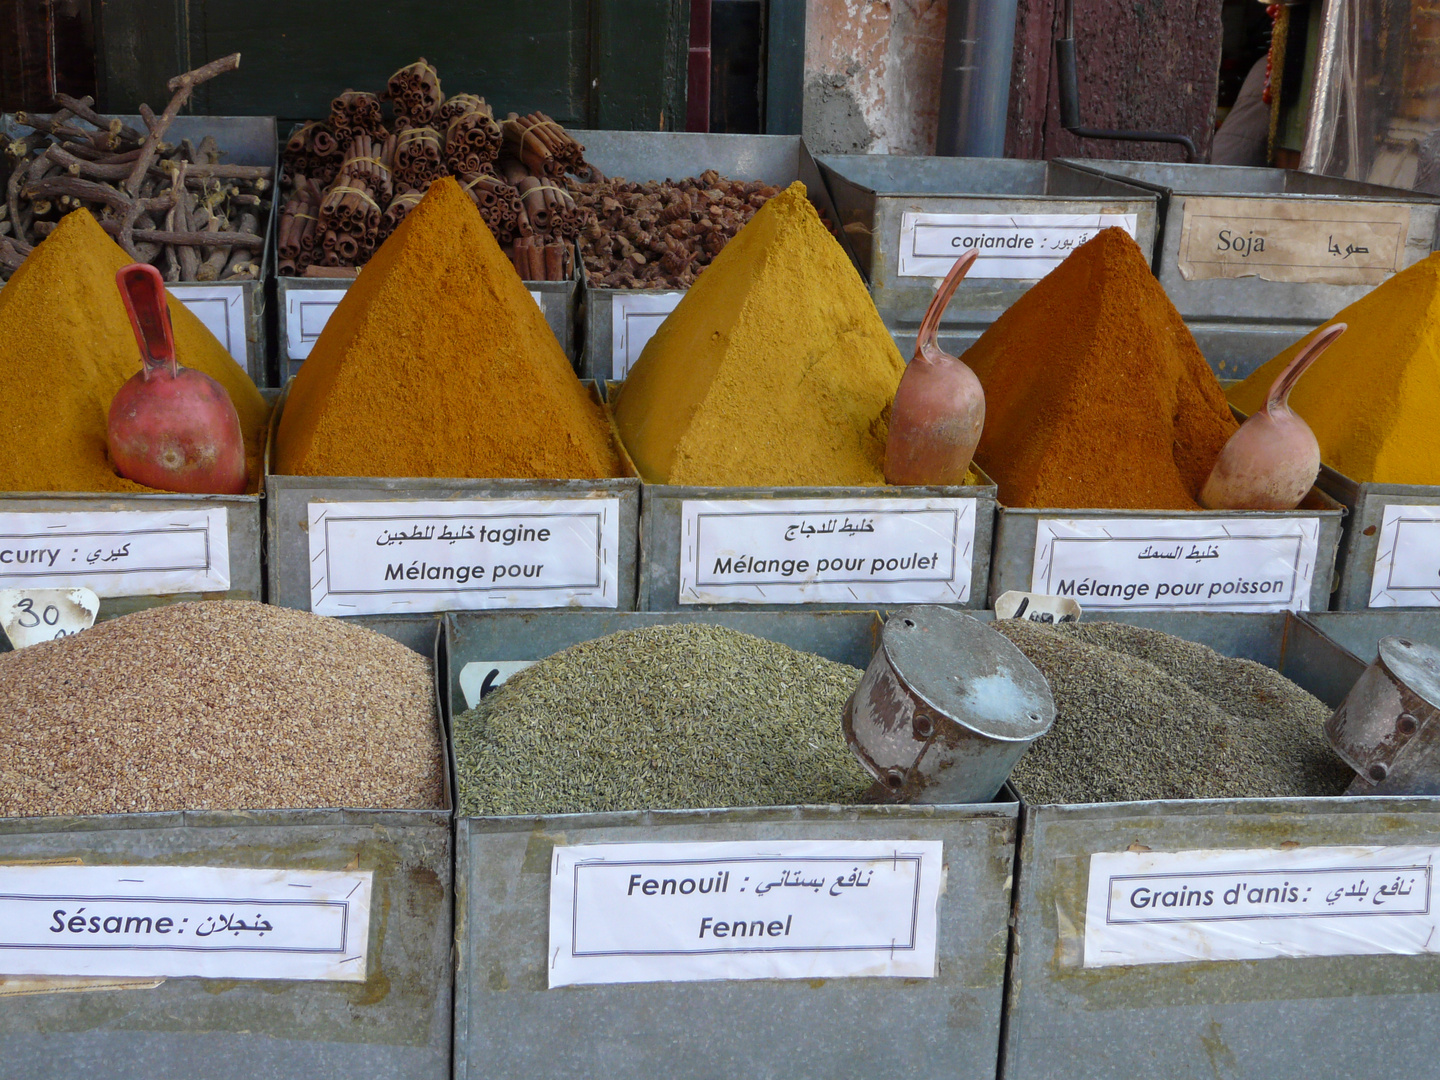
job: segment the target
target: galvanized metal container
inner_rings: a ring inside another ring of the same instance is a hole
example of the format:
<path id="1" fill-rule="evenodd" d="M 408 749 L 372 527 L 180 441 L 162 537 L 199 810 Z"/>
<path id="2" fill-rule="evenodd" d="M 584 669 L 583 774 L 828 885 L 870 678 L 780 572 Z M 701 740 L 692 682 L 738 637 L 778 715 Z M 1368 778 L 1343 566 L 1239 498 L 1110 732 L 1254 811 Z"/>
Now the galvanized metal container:
<path id="1" fill-rule="evenodd" d="M 891 602 L 851 600 L 819 603 L 797 597 L 773 604 L 764 598 L 764 587 L 755 587 L 753 596 L 722 602 L 700 602 L 706 591 L 698 580 L 692 586 L 684 580 L 683 566 L 687 549 L 694 550 L 695 537 L 686 535 L 686 502 L 747 502 L 802 501 L 816 505 L 815 513 L 845 513 L 833 507 L 857 500 L 973 499 L 973 534 L 941 539 L 945 554 L 971 560 L 968 587 L 960 590 L 950 602 L 966 608 L 985 607 L 996 508 L 994 483 L 976 467 L 978 484 L 961 487 L 699 487 L 647 484 L 643 486 L 638 609 L 649 611 L 682 610 L 687 611 L 720 610 L 739 606 L 779 611 L 799 603 L 812 610 L 844 610 L 866 605 L 891 606 Z"/>
<path id="2" fill-rule="evenodd" d="M 0 863 L 216 867 L 373 871 L 369 973 L 365 982 L 170 978 L 150 988 L 99 988 L 6 995 L 0 1014 L 0 1049 L 7 1075 L 82 1080 L 101 1075 L 122 1080 L 150 1080 L 158 1076 L 202 1076 L 213 1080 L 368 1075 L 426 1080 L 448 1080 L 451 1074 L 453 869 L 450 822 L 451 792 L 447 775 L 444 807 L 429 812 L 367 809 L 210 811 L 0 820 Z M 446 670 L 438 618 L 367 620 L 365 624 L 439 660 L 437 673 Z M 443 697 L 449 686 L 442 677 L 436 686 Z M 443 715 L 434 718 L 444 740 Z"/>
<path id="3" fill-rule="evenodd" d="M 915 248 L 916 222 L 909 215 L 946 215 L 973 225 L 1015 233 L 1015 243 L 1024 244 L 1028 229 L 1032 257 L 1051 241 L 1066 246 L 1048 249 L 1056 259 L 1100 228 L 1099 216 L 1134 216 L 1132 235 L 1149 258 L 1157 232 L 1157 195 L 1129 183 L 1063 169 L 1046 162 L 997 159 L 863 155 L 823 155 L 816 159 L 839 213 L 841 223 L 885 323 L 902 339 L 908 334 L 912 344 L 901 351 L 907 358 L 913 353 L 913 337 L 945 271 L 938 264 L 924 270 L 908 265 L 925 244 Z M 989 261 L 981 261 L 961 283 L 942 320 L 942 327 L 977 336 L 1049 270 L 1049 261 L 1037 269 L 1007 268 L 1007 277 L 985 276 Z M 1060 225 L 1061 216 L 1090 223 Z M 1042 235 L 1045 229 L 1063 230 L 1065 237 Z"/>
<path id="4" fill-rule="evenodd" d="M 1339 552 L 1339 587 L 1333 605 L 1337 610 L 1356 611 L 1368 609 L 1375 600 L 1378 607 L 1440 607 L 1440 576 L 1432 590 L 1410 575 L 1397 576 L 1390 557 L 1395 547 L 1396 518 L 1405 516 L 1402 508 L 1440 508 L 1440 486 L 1357 482 L 1327 466 L 1322 466 L 1316 485 L 1347 509 L 1347 521 Z M 1385 526 L 1386 511 L 1393 507 L 1391 527 Z M 1377 566 L 1383 574 L 1377 583 Z"/>
<path id="5" fill-rule="evenodd" d="M 1089 857 L 1097 852 L 1211 850 L 1432 843 L 1440 822 L 1440 800 L 1425 797 L 1202 800 L 1083 805 L 1034 805 L 1023 801 L 1022 824 L 1001 1075 L 1006 1080 L 1081 1080 L 1146 1075 L 1247 1077 L 1282 1080 L 1346 1074 L 1392 1076 L 1429 1073 L 1438 1047 L 1428 1022 L 1440 1000 L 1440 970 L 1430 956 L 1348 956 L 1083 968 Z M 1286 615 L 1194 615 L 1126 613 L 1123 621 L 1163 630 L 1275 668 L 1331 705 L 1338 705 L 1363 666 L 1302 618 Z"/>
<path id="6" fill-rule="evenodd" d="M 795 807 L 627 812 L 526 817 L 460 818 L 457 823 L 455 1076 L 528 1079 L 594 1074 L 617 1078 L 668 1076 L 878 1075 L 902 1062 L 907 1077 L 991 1080 L 997 1050 L 1015 821 L 1013 802 L 965 806 Z M 625 984 L 547 990 L 548 871 L 556 844 L 759 840 L 941 840 L 947 877 L 938 912 L 939 966 L 935 979 L 771 980 Z M 636 626 L 696 621 L 726 625 L 863 668 L 873 651 L 880 622 L 867 613 L 577 613 L 447 615 L 453 695 L 463 665 L 473 661 L 537 659 L 580 641 Z"/>
<path id="7" fill-rule="evenodd" d="M 272 267 L 276 288 L 279 329 L 277 347 L 278 385 L 284 386 L 299 370 L 332 313 L 354 280 L 281 276 Z M 573 365 L 576 361 L 576 321 L 579 298 L 579 270 L 575 277 L 565 281 L 525 282 L 525 286 L 542 310 L 550 327 Z"/>
<path id="8" fill-rule="evenodd" d="M 1393 635 L 1411 638 L 1440 648 L 1440 611 L 1411 610 L 1333 611 L 1306 614 L 1305 619 L 1320 629 L 1326 636 L 1351 653 L 1363 666 L 1375 660 L 1379 639 Z"/>
<path id="9" fill-rule="evenodd" d="M 199 317 L 258 386 L 269 385 L 266 362 L 268 345 L 266 310 L 266 283 L 275 223 L 273 214 L 263 205 L 259 208 L 260 230 L 266 245 L 255 257 L 262 274 L 257 279 L 240 282 L 170 283 L 166 288 Z M 275 117 L 256 116 L 225 117 L 180 115 L 173 120 L 165 138 L 173 143 L 186 138 L 197 144 L 207 135 L 213 135 L 224 155 L 224 164 L 273 167 L 278 178 Z M 34 130 L 15 121 L 13 114 L 0 114 L 0 128 L 7 143 Z M 145 130 L 144 120 L 137 115 L 119 117 L 136 130 Z M 91 125 L 72 118 L 73 125 L 89 130 Z"/>
<path id="10" fill-rule="evenodd" d="M 1309 593 L 1294 597 L 1291 610 L 1327 610 L 1335 582 L 1336 552 L 1340 541 L 1343 507 L 1319 489 L 1315 487 L 1297 510 L 1288 512 L 1232 511 L 1185 511 L 1011 508 L 999 504 L 989 587 L 990 604 L 1005 591 L 1055 592 L 1059 590 L 1035 577 L 1037 540 L 1042 521 L 1075 519 L 1089 525 L 1102 526 L 1108 521 L 1181 522 L 1187 524 L 1220 523 L 1230 532 L 1247 522 L 1293 522 L 1309 519 L 1317 522 L 1314 565 L 1309 568 L 1311 579 Z M 1095 610 L 1095 601 L 1081 595 L 1076 597 L 1086 611 Z M 1192 604 L 1155 604 L 1148 607 L 1196 606 Z"/>
<path id="11" fill-rule="evenodd" d="M 1348 266 L 1343 248 L 1352 243 L 1341 233 L 1353 224 L 1339 218 L 1394 217 L 1386 226 L 1396 253 L 1388 272 L 1408 266 L 1432 253 L 1440 220 L 1440 198 L 1431 195 L 1290 170 L 1176 163 L 1061 159 L 1055 167 L 1136 184 L 1160 195 L 1161 232 L 1154 254 L 1154 272 L 1195 335 L 1200 348 L 1217 372 L 1242 378 L 1369 290 L 1376 284 L 1341 284 L 1315 280 L 1290 280 L 1306 274 L 1259 269 L 1266 276 L 1207 277 L 1203 271 L 1181 269 L 1201 262 L 1200 249 L 1223 243 L 1227 251 L 1245 251 L 1249 236 L 1284 214 L 1303 214 L 1306 230 L 1336 238 L 1335 267 Z M 1214 215 L 1225 236 L 1207 227 L 1187 242 L 1186 228 Z M 1259 252 L 1236 258 L 1259 258 Z"/>
<path id="12" fill-rule="evenodd" d="M 633 610 L 635 601 L 641 486 L 617 433 L 614 438 L 628 476 L 620 479 L 585 480 L 465 479 L 288 476 L 269 473 L 266 507 L 266 577 L 268 602 L 311 611 L 314 568 L 309 534 L 311 505 L 323 503 L 483 502 L 488 499 L 559 500 L 582 502 L 615 499 L 617 545 L 614 554 L 615 590 L 611 606 L 619 610 Z M 276 409 L 271 432 L 271 451 L 284 404 L 283 399 Z M 601 405 L 598 386 L 590 385 L 592 400 Z M 476 594 L 475 605 L 483 608 L 488 603 L 482 592 Z M 597 558 L 609 558 L 607 552 L 598 552 Z"/>
<path id="13" fill-rule="evenodd" d="M 840 220 L 813 158 L 799 136 L 584 130 L 571 129 L 571 134 L 585 146 L 585 159 L 607 176 L 638 182 L 688 178 L 712 168 L 729 179 L 762 181 L 772 185 L 787 185 L 797 180 L 804 182 L 811 200 L 832 223 Z M 683 290 L 619 290 L 598 287 L 585 278 L 583 345 L 580 372 L 582 377 L 600 380 L 622 379 L 660 322 L 684 295 Z"/>

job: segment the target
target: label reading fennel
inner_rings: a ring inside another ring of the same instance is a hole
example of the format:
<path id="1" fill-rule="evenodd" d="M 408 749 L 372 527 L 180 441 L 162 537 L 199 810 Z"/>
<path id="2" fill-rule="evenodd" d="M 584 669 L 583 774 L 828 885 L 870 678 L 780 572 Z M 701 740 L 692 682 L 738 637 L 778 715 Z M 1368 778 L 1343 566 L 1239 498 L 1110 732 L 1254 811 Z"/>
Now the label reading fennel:
<path id="1" fill-rule="evenodd" d="M 363 981 L 366 975 L 372 872 L 148 866 L 0 866 L 0 975 L 246 978 Z"/>
<path id="2" fill-rule="evenodd" d="M 612 496 L 591 498 L 309 503 L 309 540 L 312 610 L 318 614 L 341 615 L 458 610 L 507 607 L 617 607 L 620 501 Z"/>
<path id="3" fill-rule="evenodd" d="M 901 216 L 898 277 L 943 278 L 957 257 L 974 248 L 981 254 L 967 276 L 971 278 L 1038 280 L 1060 264 L 1068 254 L 1106 227 L 1119 226 L 1134 238 L 1137 231 L 1137 215 L 1116 213 L 1073 214 L 969 214 L 905 212 Z"/>
<path id="4" fill-rule="evenodd" d="M 703 843 L 605 844 L 555 847 L 551 866 L 549 986 L 657 981 L 880 976 L 927 978 L 935 975 L 937 906 L 943 869 L 941 841 L 747 841 Z"/>
<path id="5" fill-rule="evenodd" d="M 0 588 L 69 588 L 83 585 L 102 598 L 194 592 L 224 592 L 230 588 L 227 511 L 221 508 L 192 511 L 34 512 L 0 512 Z"/>
<path id="6" fill-rule="evenodd" d="M 1251 611 L 1308 611 L 1318 546 L 1319 518 L 1275 518 L 1215 519 L 1193 515 L 1182 518 L 1119 518 L 1039 519 L 1032 573 L 1032 591 L 1074 599 L 1086 609 L 1163 608 Z"/>
<path id="7" fill-rule="evenodd" d="M 243 368 L 247 368 L 248 348 L 244 306 L 244 287 L 238 284 L 204 285 L 175 284 L 166 287 L 191 313 L 195 315 L 225 348 L 228 354 Z"/>
<path id="8" fill-rule="evenodd" d="M 1433 867 L 1439 848 L 1362 846 L 1280 850 L 1207 850 L 1172 853 L 1122 852 L 1091 854 L 1085 924 L 1084 967 L 1178 962 L 1376 954 L 1414 955 L 1440 952 L 1440 924 L 1432 904 Z"/>
<path id="9" fill-rule="evenodd" d="M 1392 504 L 1385 506 L 1380 530 L 1369 603 L 1369 607 L 1440 607 L 1440 506 Z"/>
<path id="10" fill-rule="evenodd" d="M 851 499 L 685 500 L 682 505 L 679 599 L 680 604 L 737 603 L 777 604 L 826 602 L 961 603 L 969 600 L 977 502 L 971 498 L 858 498 Z"/>
<path id="11" fill-rule="evenodd" d="M 684 291 L 646 292 L 615 292 L 612 302 L 612 378 L 616 380 L 624 379 L 650 339 L 684 296 Z"/>
<path id="12" fill-rule="evenodd" d="M 1185 280 L 1208 280 L 1256 276 L 1269 281 L 1345 285 L 1378 284 L 1402 268 L 1410 217 L 1409 207 L 1397 204 L 1347 203 L 1330 200 L 1231 198 L 1190 198 L 1186 201 L 1178 255 L 1178 269 Z"/>

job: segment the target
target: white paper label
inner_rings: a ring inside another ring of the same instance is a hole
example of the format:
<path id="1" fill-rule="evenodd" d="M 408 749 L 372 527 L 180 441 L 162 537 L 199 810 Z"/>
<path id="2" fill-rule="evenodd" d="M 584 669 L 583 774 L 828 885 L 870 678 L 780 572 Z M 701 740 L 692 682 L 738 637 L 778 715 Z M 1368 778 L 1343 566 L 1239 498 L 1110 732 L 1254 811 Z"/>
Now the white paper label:
<path id="1" fill-rule="evenodd" d="M 343 981 L 365 980 L 372 872 L 324 872 L 295 870 L 157 866 L 0 866 L 0 975 L 250 978 Z"/>
<path id="2" fill-rule="evenodd" d="M 1369 602 L 1370 607 L 1440 607 L 1440 505 L 1395 505 L 1385 505 L 1381 526 Z"/>
<path id="3" fill-rule="evenodd" d="M 591 498 L 309 503 L 309 539 L 312 611 L 319 614 L 346 615 L 520 607 L 618 607 L 619 499 L 611 497 Z"/>
<path id="4" fill-rule="evenodd" d="M 237 363 L 248 370 L 248 344 L 245 321 L 243 285 L 189 285 L 167 286 L 174 296 L 205 325 Z"/>
<path id="5" fill-rule="evenodd" d="M 684 296 L 684 291 L 658 292 L 616 293 L 612 300 L 612 380 L 624 379 L 650 339 Z"/>
<path id="6" fill-rule="evenodd" d="M 1105 227 L 1118 226 L 1135 238 L 1137 227 L 1137 214 L 1033 214 L 1025 215 L 926 213 L 906 212 L 901 215 L 898 276 L 903 277 L 944 278 L 956 258 L 975 248 L 981 254 L 967 276 L 972 279 L 1007 279 L 1038 280 L 1056 267 L 1070 253 Z"/>
<path id="7" fill-rule="evenodd" d="M 195 592 L 225 592 L 230 586 L 227 509 L 216 508 L 196 511 L 33 512 L 0 512 L 0 588 L 67 588 L 84 585 L 103 598 Z"/>
<path id="8" fill-rule="evenodd" d="M 1317 554 L 1319 523 L 1318 517 L 1221 519 L 1190 517 L 1170 519 L 1083 518 L 1038 520 L 1031 591 L 1076 599 L 1087 610 L 1175 608 L 1250 611 L 1309 611 L 1311 585 Z"/>
<path id="9" fill-rule="evenodd" d="M 551 880 L 549 985 L 729 979 L 889 976 L 927 978 L 935 975 L 937 908 L 943 873 L 941 841 L 748 841 L 742 842 L 581 845 L 555 847 Z"/>
<path id="10" fill-rule="evenodd" d="M 1001 594 L 993 603 L 996 620 L 1017 619 L 1048 624 L 1076 622 L 1081 618 L 1082 609 L 1073 599 L 1012 590 Z"/>
<path id="11" fill-rule="evenodd" d="M 849 499 L 685 500 L 682 505 L 679 599 L 680 604 L 746 603 L 763 604 L 820 603 L 963 603 L 969 600 L 975 527 L 974 498 L 859 498 Z"/>
<path id="12" fill-rule="evenodd" d="M 472 661 L 463 666 L 460 675 L 460 685 L 469 708 L 475 708 L 484 697 L 506 683 L 511 676 L 533 665 L 537 661 L 526 660 L 522 661 Z"/>
<path id="13" fill-rule="evenodd" d="M 0 628 L 16 650 L 32 645 L 73 635 L 92 626 L 98 613 L 99 599 L 92 590 L 82 587 L 71 589 L 40 589 L 34 590 L 0 589 Z"/>
<path id="14" fill-rule="evenodd" d="M 307 358 L 336 307 L 345 295 L 347 289 L 291 289 L 286 292 L 286 331 L 288 356 L 295 360 Z"/>
<path id="15" fill-rule="evenodd" d="M 1171 853 L 1135 852 L 1099 853 L 1091 855 L 1085 931 L 1084 966 L 1090 967 L 1178 962 L 1376 954 L 1414 955 L 1440 952 L 1440 937 L 1432 896 L 1435 847 L 1342 847 L 1281 850 L 1212 850 Z"/>

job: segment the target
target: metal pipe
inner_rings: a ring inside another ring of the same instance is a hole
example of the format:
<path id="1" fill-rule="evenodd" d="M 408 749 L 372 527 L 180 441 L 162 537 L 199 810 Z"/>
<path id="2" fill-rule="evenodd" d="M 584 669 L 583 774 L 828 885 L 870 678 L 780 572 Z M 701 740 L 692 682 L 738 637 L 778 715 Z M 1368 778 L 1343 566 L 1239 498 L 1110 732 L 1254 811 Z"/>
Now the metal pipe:
<path id="1" fill-rule="evenodd" d="M 1016 0 L 950 0 L 942 65 L 936 152 L 940 156 L 1001 157 L 1004 153 L 1016 18 Z"/>

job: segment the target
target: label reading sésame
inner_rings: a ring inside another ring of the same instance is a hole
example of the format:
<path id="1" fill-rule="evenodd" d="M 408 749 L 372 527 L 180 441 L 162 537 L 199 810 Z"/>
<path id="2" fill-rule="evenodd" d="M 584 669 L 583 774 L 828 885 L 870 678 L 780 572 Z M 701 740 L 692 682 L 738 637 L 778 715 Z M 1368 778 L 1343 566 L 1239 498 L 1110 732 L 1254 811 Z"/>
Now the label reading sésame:
<path id="1" fill-rule="evenodd" d="M 929 213 L 905 212 L 901 217 L 898 276 L 903 277 L 943 278 L 957 257 L 974 248 L 981 253 L 968 275 L 971 279 L 1005 279 L 1038 280 L 1056 267 L 1068 254 L 1106 227 L 1119 226 L 1134 238 L 1139 217 L 1135 214 L 1034 214 L 1024 215 Z"/>
<path id="2" fill-rule="evenodd" d="M 682 505 L 679 603 L 684 604 L 739 603 L 963 603 L 969 601 L 977 506 L 973 498 L 855 499 L 685 500 Z"/>
<path id="3" fill-rule="evenodd" d="M 1401 268 L 1410 221 L 1409 207 L 1400 204 L 1348 203 L 1324 200 L 1232 198 L 1190 198 L 1186 201 L 1178 254 L 1178 268 L 1184 280 L 1207 280 L 1255 276 L 1269 281 L 1344 285 L 1379 284 Z"/>
<path id="4" fill-rule="evenodd" d="M 363 981 L 366 976 L 372 872 L 148 866 L 0 866 L 0 975 L 246 978 Z"/>
<path id="5" fill-rule="evenodd" d="M 308 524 L 312 612 L 329 615 L 423 612 L 508 607 L 616 607 L 618 603 L 619 499 L 601 498 L 310 503 Z"/>
<path id="6" fill-rule="evenodd" d="M 1030 588 L 1035 592 L 1074 599 L 1087 610 L 1163 608 L 1248 611 L 1308 611 L 1318 546 L 1319 518 L 1272 519 L 1134 518 L 1039 519 Z"/>
<path id="7" fill-rule="evenodd" d="M 1380 529 L 1369 603 L 1369 607 L 1440 607 L 1440 506 L 1392 504 L 1385 506 Z"/>
<path id="8" fill-rule="evenodd" d="M 1091 854 L 1085 924 L 1084 963 L 1086 967 L 1204 961 L 1377 954 L 1412 955 L 1440 952 L 1440 923 L 1432 905 L 1433 866 L 1440 849 L 1416 847 L 1335 847 L 1285 850 L 1207 850 L 1172 853 L 1116 852 Z"/>
<path id="9" fill-rule="evenodd" d="M 880 976 L 926 978 L 935 976 L 937 907 L 943 870 L 941 841 L 750 841 L 702 843 L 604 844 L 555 847 L 551 868 L 548 986 L 657 981 Z"/>
<path id="10" fill-rule="evenodd" d="M 83 585 L 102 598 L 197 592 L 225 592 L 230 586 L 227 509 L 216 508 L 194 511 L 0 512 L 0 588 L 68 588 Z"/>

